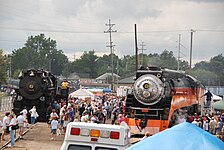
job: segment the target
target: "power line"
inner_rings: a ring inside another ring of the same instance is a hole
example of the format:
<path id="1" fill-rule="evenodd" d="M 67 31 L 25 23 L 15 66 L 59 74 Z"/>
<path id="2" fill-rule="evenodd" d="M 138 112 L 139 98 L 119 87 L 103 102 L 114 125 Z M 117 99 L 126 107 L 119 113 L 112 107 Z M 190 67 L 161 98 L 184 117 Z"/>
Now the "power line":
<path id="1" fill-rule="evenodd" d="M 1 29 L 14 30 L 30 31 L 47 32 L 54 32 L 58 33 L 56 32 L 67 33 L 82 33 L 87 34 L 91 33 L 95 34 L 102 33 L 101 31 L 82 31 L 66 30 L 58 30 L 40 29 L 24 28 L 11 27 L 5 26 L 0 26 Z M 139 31 L 138 33 L 144 34 L 155 33 L 159 33 L 164 32 L 164 33 L 168 32 L 166 33 L 173 32 L 189 32 L 189 30 L 152 30 L 150 31 Z M 224 30 L 196 30 L 194 31 L 209 32 L 224 32 Z M 131 31 L 119 31 L 119 34 L 132 34 L 135 32 Z M 113 23 L 112 25 L 114 25 Z"/>

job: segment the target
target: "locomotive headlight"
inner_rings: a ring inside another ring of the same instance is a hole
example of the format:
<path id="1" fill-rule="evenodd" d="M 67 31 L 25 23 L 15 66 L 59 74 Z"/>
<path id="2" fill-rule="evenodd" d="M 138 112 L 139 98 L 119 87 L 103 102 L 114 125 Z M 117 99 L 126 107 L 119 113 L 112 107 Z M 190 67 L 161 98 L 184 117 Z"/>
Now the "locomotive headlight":
<path id="1" fill-rule="evenodd" d="M 144 83 L 143 88 L 145 89 L 149 89 L 150 85 L 148 83 Z"/>
<path id="2" fill-rule="evenodd" d="M 149 97 L 150 96 L 150 92 L 148 91 L 143 91 L 143 93 L 142 93 L 145 98 Z"/>

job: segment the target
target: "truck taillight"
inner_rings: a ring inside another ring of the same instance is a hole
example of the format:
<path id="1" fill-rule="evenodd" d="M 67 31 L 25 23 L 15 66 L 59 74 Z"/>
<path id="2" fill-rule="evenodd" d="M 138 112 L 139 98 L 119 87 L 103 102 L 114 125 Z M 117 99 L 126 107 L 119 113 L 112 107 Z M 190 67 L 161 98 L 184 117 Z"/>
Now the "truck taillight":
<path id="1" fill-rule="evenodd" d="M 119 132 L 111 131 L 110 134 L 110 138 L 113 139 L 119 139 Z"/>
<path id="2" fill-rule="evenodd" d="M 71 128 L 70 134 L 73 135 L 80 135 L 80 128 Z"/>

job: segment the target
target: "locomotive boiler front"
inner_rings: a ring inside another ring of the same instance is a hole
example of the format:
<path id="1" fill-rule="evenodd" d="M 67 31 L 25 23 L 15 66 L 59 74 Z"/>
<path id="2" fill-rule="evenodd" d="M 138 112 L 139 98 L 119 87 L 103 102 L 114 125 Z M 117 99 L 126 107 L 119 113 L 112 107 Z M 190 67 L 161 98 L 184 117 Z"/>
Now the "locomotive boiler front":
<path id="1" fill-rule="evenodd" d="M 141 76 L 135 81 L 134 86 L 134 90 L 133 88 L 134 95 L 138 102 L 139 102 L 144 105 L 153 105 L 157 103 L 163 98 L 164 94 L 164 86 L 162 81 L 156 76 L 152 74 L 146 74 Z"/>
<path id="2" fill-rule="evenodd" d="M 28 99 L 32 100 L 37 99 L 43 95 L 45 90 L 47 89 L 46 84 L 41 77 L 42 75 L 42 73 L 38 73 L 37 71 L 33 70 L 29 70 L 21 79 L 19 85 L 19 91 L 22 96 Z"/>

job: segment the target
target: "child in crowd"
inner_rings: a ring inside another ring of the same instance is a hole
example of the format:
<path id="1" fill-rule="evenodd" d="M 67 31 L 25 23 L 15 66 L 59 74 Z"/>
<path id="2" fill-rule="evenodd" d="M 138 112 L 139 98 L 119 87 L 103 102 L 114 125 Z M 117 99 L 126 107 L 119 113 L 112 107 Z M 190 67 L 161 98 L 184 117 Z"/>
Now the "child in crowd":
<path id="1" fill-rule="evenodd" d="M 51 126 L 51 130 L 52 136 L 50 140 L 54 140 L 55 136 L 56 138 L 57 130 L 59 127 L 58 128 L 59 124 L 57 120 L 56 121 L 57 117 L 53 116 L 55 117 L 52 117 Z"/>

